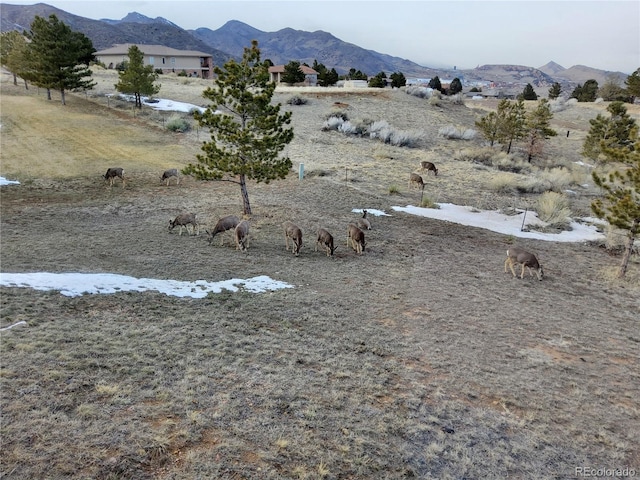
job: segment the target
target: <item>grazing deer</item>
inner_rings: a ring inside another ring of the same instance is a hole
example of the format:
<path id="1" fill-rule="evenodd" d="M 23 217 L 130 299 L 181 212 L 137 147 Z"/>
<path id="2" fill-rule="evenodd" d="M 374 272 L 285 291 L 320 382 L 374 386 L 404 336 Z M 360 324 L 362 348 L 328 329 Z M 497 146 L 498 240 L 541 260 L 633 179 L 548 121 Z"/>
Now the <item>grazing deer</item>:
<path id="1" fill-rule="evenodd" d="M 247 251 L 249 244 L 249 222 L 243 219 L 235 228 L 234 233 L 236 245 L 236 250 Z"/>
<path id="2" fill-rule="evenodd" d="M 428 172 L 433 172 L 436 177 L 438 173 L 438 170 L 435 165 L 434 163 L 427 161 L 423 161 L 422 160 L 421 165 L 422 170 L 426 170 L 428 175 L 430 173 Z"/>
<path id="3" fill-rule="evenodd" d="M 411 173 L 408 184 L 409 189 L 410 188 L 414 185 L 418 186 L 420 188 L 424 189 L 425 185 L 423 180 L 421 176 L 417 174 L 413 173 Z"/>
<path id="4" fill-rule="evenodd" d="M 108 168 L 107 172 L 103 176 L 104 179 L 109 181 L 111 188 L 113 185 L 116 177 L 121 179 L 123 187 L 125 187 L 126 181 L 124 175 L 124 168 Z"/>
<path id="5" fill-rule="evenodd" d="M 364 232 L 354 224 L 350 223 L 348 226 L 347 235 L 347 246 L 348 248 L 351 242 L 352 247 L 358 254 L 362 254 L 365 250 L 365 239 Z"/>
<path id="6" fill-rule="evenodd" d="M 292 242 L 292 252 L 295 256 L 299 256 L 300 250 L 302 246 L 302 232 L 300 228 L 296 225 L 289 221 L 286 221 L 283 225 L 285 237 L 285 243 L 287 252 L 289 249 L 289 238 Z"/>
<path id="7" fill-rule="evenodd" d="M 332 235 L 324 228 L 320 228 L 317 232 L 317 239 L 315 247 L 315 251 L 318 251 L 318 245 L 324 246 L 327 256 L 333 257 L 334 253 L 338 246 L 334 246 L 334 240 Z"/>
<path id="8" fill-rule="evenodd" d="M 507 270 L 507 266 L 509 266 L 514 278 L 517 277 L 514 267 L 515 264 L 521 264 L 522 268 L 520 278 L 523 279 L 524 275 L 525 267 L 528 269 L 530 276 L 536 275 L 540 282 L 543 278 L 544 272 L 535 255 L 519 247 L 510 247 L 507 251 L 507 257 L 505 261 L 504 270 L 506 274 Z"/>
<path id="9" fill-rule="evenodd" d="M 179 173 L 177 169 L 173 168 L 174 169 L 169 169 L 163 172 L 163 174 L 161 178 L 161 181 L 166 182 L 167 187 L 168 186 L 171 178 L 175 178 L 176 180 L 176 185 L 178 185 L 180 180 L 179 177 Z"/>
<path id="10" fill-rule="evenodd" d="M 362 218 L 358 219 L 357 224 L 358 227 L 364 230 L 371 230 L 372 228 L 370 221 L 366 218 L 368 212 L 364 208 Z"/>
<path id="11" fill-rule="evenodd" d="M 179 227 L 179 235 L 182 235 L 182 226 L 186 229 L 188 234 L 192 234 L 199 235 L 199 225 L 197 219 L 197 215 L 190 213 L 184 213 L 179 215 L 173 220 L 169 220 L 169 231 L 171 232 L 175 227 Z M 192 232 L 189 232 L 189 225 L 193 226 L 192 227 Z"/>
<path id="12" fill-rule="evenodd" d="M 209 246 L 213 241 L 215 236 L 220 233 L 223 233 L 229 230 L 234 229 L 240 223 L 240 219 L 235 215 L 228 215 L 220 218 L 217 222 L 212 232 L 206 231 L 209 236 L 208 240 Z M 225 237 L 221 236 L 221 247 L 224 243 L 224 238 Z"/>

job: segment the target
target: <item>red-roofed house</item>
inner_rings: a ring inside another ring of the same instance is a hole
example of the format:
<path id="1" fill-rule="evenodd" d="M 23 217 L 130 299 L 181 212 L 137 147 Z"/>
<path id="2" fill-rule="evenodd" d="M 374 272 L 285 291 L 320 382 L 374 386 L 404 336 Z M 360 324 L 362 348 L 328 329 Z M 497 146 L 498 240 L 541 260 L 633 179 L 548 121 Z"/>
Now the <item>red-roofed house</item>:
<path id="1" fill-rule="evenodd" d="M 317 80 L 318 72 L 311 68 L 305 65 L 301 65 L 300 69 L 305 75 L 305 79 L 302 85 L 309 86 L 317 86 Z M 285 65 L 278 65 L 276 66 L 269 67 L 270 81 L 274 82 L 277 84 L 281 84 L 281 79 L 285 71 Z"/>

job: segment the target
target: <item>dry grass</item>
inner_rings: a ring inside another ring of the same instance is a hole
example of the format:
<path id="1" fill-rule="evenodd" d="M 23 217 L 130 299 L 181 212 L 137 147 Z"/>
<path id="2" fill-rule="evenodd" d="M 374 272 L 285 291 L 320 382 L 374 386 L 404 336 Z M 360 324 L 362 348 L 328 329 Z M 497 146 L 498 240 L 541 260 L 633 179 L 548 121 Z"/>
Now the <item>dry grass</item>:
<path id="1" fill-rule="evenodd" d="M 24 181 L 19 187 L 1 187 L 2 271 L 114 272 L 138 277 L 217 280 L 266 274 L 297 287 L 264 295 L 226 292 L 199 300 L 168 297 L 152 292 L 69 298 L 54 292 L 2 287 L 0 327 L 23 320 L 29 325 L 2 332 L 0 380 L 3 449 L 0 470 L 5 478 L 266 479 L 299 478 L 572 478 L 576 466 L 639 467 L 640 427 L 637 320 L 640 264 L 635 256 L 624 283 L 606 275 L 620 260 L 598 246 L 521 240 L 450 223 L 398 214 L 377 218 L 367 237 L 367 252 L 360 257 L 345 247 L 346 224 L 357 217 L 352 208 L 390 209 L 391 205 L 419 204 L 421 191 L 407 189 L 408 176 L 425 159 L 438 164 L 439 176 L 425 176 L 427 198 L 487 208 L 533 205 L 539 196 L 517 192 L 501 195 L 484 187 L 498 170 L 487 165 L 457 160 L 453 142 L 436 139 L 440 125 L 473 125 L 475 111 L 459 106 L 425 107 L 426 100 L 399 92 L 361 93 L 343 92 L 309 93 L 310 103 L 291 107 L 296 135 L 286 154 L 315 174 L 300 181 L 295 174 L 269 185 L 250 185 L 253 239 L 247 253 L 206 243 L 206 237 L 168 235 L 167 219 L 183 210 L 196 211 L 207 226 L 223 214 L 240 213 L 240 197 L 234 185 L 185 180 L 168 188 L 159 182 L 161 170 L 192 161 L 200 143 L 197 130 L 177 135 L 163 130 L 159 116 L 150 113 L 134 117 L 129 109 L 106 105 L 106 96 L 71 97 L 68 107 L 48 103 L 43 97 L 2 84 L 2 175 Z M 335 101 L 350 106 L 357 118 L 383 118 L 402 131 L 423 125 L 427 145 L 413 150 L 320 130 Z M 520 280 L 502 272 L 505 248 L 516 242 L 535 252 L 545 267 L 545 281 Z M 299 258 L 285 252 L 280 224 L 292 219 L 303 228 L 305 245 Z M 313 233 L 320 224 L 332 231 L 339 247 L 333 260 L 313 250 Z M 127 189 L 104 187 L 100 174 L 115 162 L 133 172 Z M 196 103 L 198 83 L 171 85 L 165 78 L 160 96 Z M 565 138 L 550 145 L 554 155 L 573 162 L 576 143 Z M 572 200 L 572 209 L 589 203 L 593 190 Z M 288 99 L 291 92 L 278 92 L 277 99 Z"/>

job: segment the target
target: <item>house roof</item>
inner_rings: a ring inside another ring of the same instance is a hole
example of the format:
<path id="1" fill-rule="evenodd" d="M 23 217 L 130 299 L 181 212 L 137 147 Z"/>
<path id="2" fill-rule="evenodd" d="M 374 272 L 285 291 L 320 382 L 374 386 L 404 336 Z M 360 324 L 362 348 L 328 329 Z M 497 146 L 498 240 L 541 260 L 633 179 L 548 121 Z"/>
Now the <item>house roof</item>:
<path id="1" fill-rule="evenodd" d="M 136 45 L 145 55 L 171 57 L 211 57 L 212 55 L 204 52 L 189 50 L 181 50 L 175 49 L 161 45 L 150 45 L 130 43 L 123 44 L 117 44 L 107 49 L 101 50 L 95 53 L 95 55 L 127 55 L 130 47 Z"/>
<path id="2" fill-rule="evenodd" d="M 300 70 L 306 75 L 316 75 L 319 73 L 318 72 L 311 68 L 305 65 L 300 65 Z M 278 65 L 276 66 L 272 66 L 268 68 L 269 73 L 284 73 L 285 69 L 285 65 Z"/>

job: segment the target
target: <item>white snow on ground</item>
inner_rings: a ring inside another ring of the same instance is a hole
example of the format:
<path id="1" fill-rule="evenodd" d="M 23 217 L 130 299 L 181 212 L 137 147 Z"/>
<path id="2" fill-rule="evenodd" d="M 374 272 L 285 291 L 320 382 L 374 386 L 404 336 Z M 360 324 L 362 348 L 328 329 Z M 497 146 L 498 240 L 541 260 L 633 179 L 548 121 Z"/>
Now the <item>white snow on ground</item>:
<path id="1" fill-rule="evenodd" d="M 116 274 L 102 273 L 95 274 L 79 273 L 58 273 L 37 272 L 33 273 L 0 273 L 0 286 L 17 287 L 29 287 L 41 291 L 58 290 L 63 296 L 74 297 L 86 294 L 108 294 L 127 291 L 156 291 L 171 296 L 199 298 L 205 298 L 209 292 L 220 293 L 223 289 L 235 292 L 242 288 L 253 293 L 258 293 L 286 288 L 293 288 L 293 285 L 274 280 L 267 276 L 259 276 L 247 279 L 232 279 L 224 281 L 214 282 L 199 280 L 191 282 L 186 281 L 139 278 Z"/>
<path id="2" fill-rule="evenodd" d="M 422 208 L 409 205 L 405 207 L 393 206 L 393 210 L 430 218 L 448 221 L 460 224 L 486 229 L 500 233 L 517 237 L 559 242 L 580 242 L 604 239 L 605 235 L 597 230 L 596 226 L 571 221 L 571 231 L 563 231 L 557 234 L 532 231 L 522 231 L 524 210 L 516 210 L 520 213 L 516 215 L 506 215 L 497 211 L 481 211 L 469 206 L 460 206 L 452 204 L 441 203 L 438 209 L 430 208 Z M 523 225 L 544 225 L 535 212 L 527 210 Z M 593 218 L 583 219 L 588 222 L 602 222 Z"/>
<path id="3" fill-rule="evenodd" d="M 0 186 L 7 185 L 20 184 L 20 181 L 8 180 L 4 177 L 0 177 Z"/>

